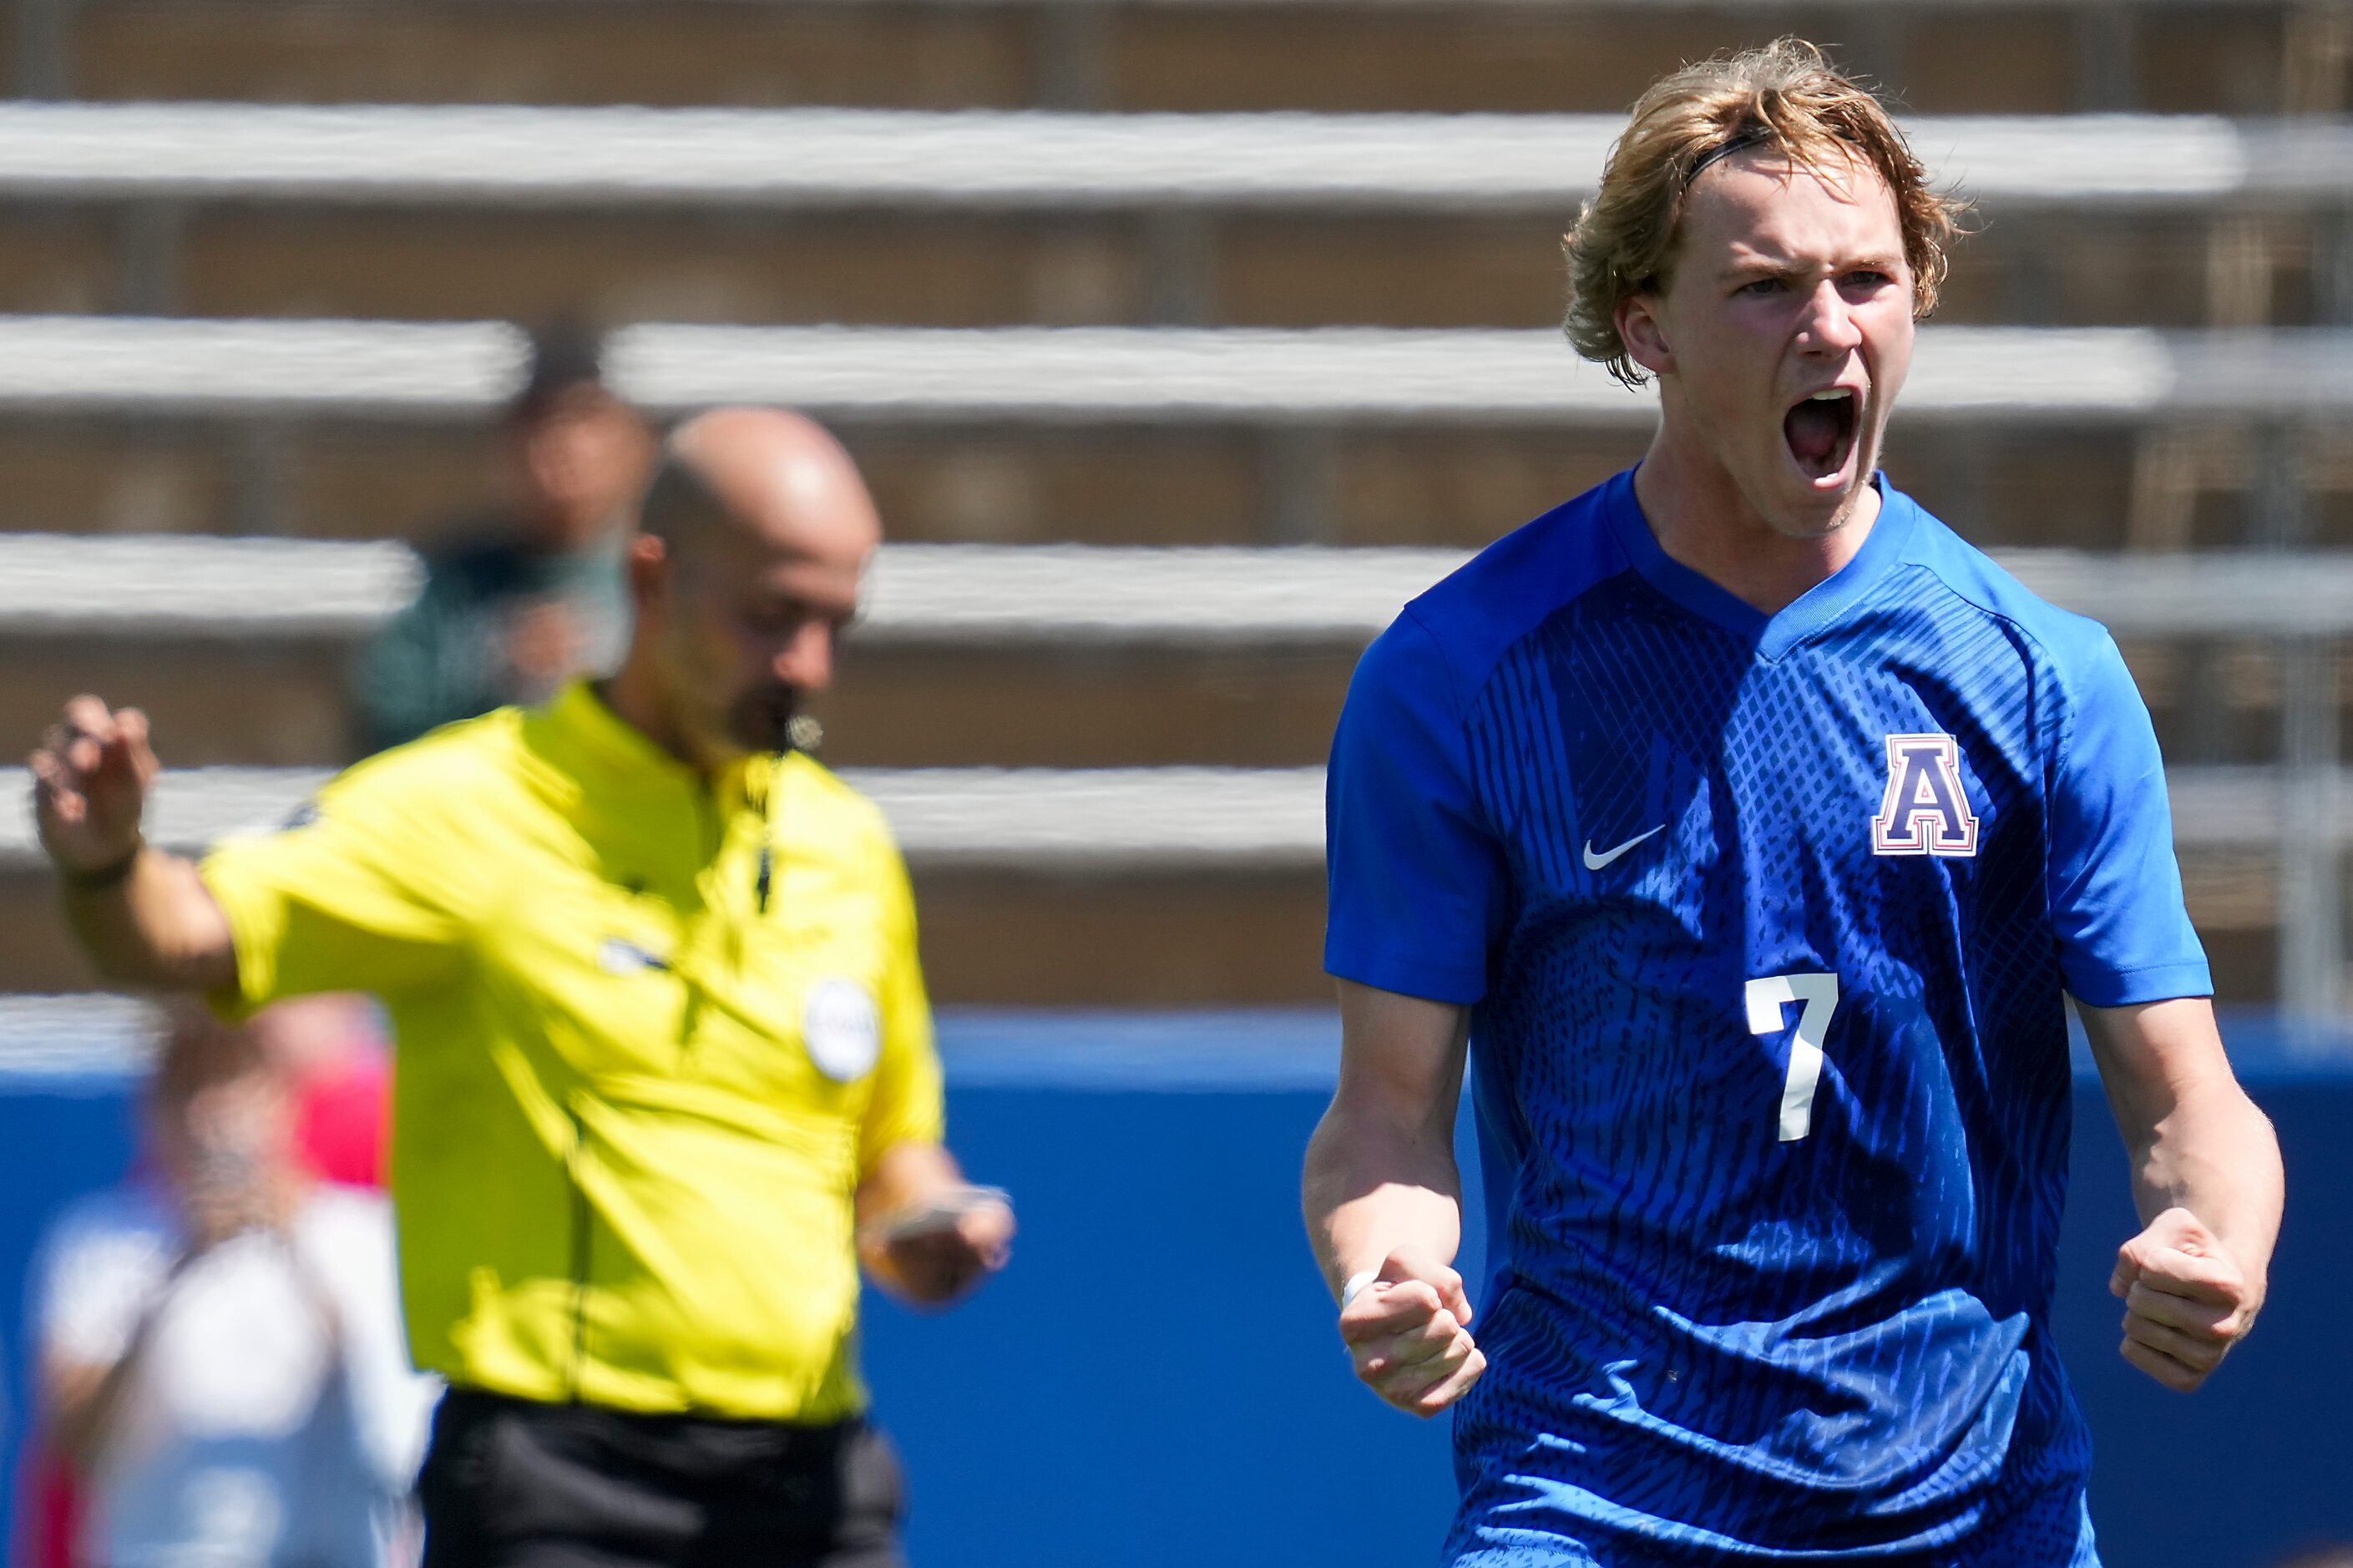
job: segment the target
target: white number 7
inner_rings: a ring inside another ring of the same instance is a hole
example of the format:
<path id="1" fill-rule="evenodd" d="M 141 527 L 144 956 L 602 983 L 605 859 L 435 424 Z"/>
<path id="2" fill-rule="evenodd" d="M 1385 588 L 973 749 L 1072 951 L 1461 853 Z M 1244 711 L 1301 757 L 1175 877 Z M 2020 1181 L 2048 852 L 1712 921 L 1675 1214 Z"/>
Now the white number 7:
<path id="1" fill-rule="evenodd" d="M 1778 1141 L 1800 1141 L 1810 1132 L 1812 1109 L 1823 1060 L 1823 1046 L 1839 998 L 1839 983 L 1834 973 L 1789 973 L 1749 980 L 1746 986 L 1746 1005 L 1750 1030 L 1758 1037 L 1778 1033 L 1788 1026 L 1784 1008 L 1794 1003 L 1804 1003 L 1790 1048 L 1788 1071 L 1779 1109 Z"/>

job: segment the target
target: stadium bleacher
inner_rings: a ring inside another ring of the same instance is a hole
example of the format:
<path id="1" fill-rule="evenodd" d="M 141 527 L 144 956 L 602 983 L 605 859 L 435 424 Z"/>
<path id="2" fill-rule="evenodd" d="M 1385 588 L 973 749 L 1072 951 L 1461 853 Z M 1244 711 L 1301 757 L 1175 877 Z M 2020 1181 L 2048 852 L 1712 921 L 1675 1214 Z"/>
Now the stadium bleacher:
<path id="1" fill-rule="evenodd" d="M 1593 174 L 1630 87 L 1683 57 L 1793 29 L 1828 39 L 1899 93 L 1924 155 L 1983 206 L 1900 414 L 1890 467 L 1930 505 L 2123 635 L 2174 753 L 2192 891 L 2234 995 L 2333 1007 L 2344 959 L 2337 858 L 2280 846 L 2341 843 L 2342 558 L 2353 493 L 2353 141 L 2342 108 L 2353 10 L 2276 0 L 1849 0 L 1738 5 L 1609 0 L 1000 0 L 673 4 L 537 0 L 495 5 L 26 0 L 11 59 L 23 101 L 0 109 L 0 182 L 16 245 L 0 280 L 0 469 L 21 535 L 0 551 L 0 639 L 15 673 L 0 728 L 19 747 L 62 689 L 93 684 L 156 709 L 172 763 L 299 771 L 188 773 L 189 799 L 282 800 L 343 752 L 340 660 L 415 578 L 404 541 L 479 493 L 489 418 L 519 374 L 522 321 L 579 310 L 622 324 L 610 358 L 620 387 L 658 414 L 726 397 L 800 403 L 839 425 L 873 478 L 896 538 L 858 647 L 827 714 L 829 753 L 892 804 L 917 859 L 940 993 L 952 1001 L 1265 1002 L 1314 992 L 1314 768 L 1355 650 L 1399 600 L 1476 545 L 1637 453 L 1649 405 L 1575 361 L 1557 337 L 1556 233 Z M 75 984 L 19 844 L 0 847 L 0 917 L 16 988 Z M 1234 843 L 1193 832 L 1234 813 Z"/>
<path id="2" fill-rule="evenodd" d="M 582 302 L 678 318 L 742 321 L 871 321 L 910 324 L 1532 325 L 1556 315 L 1557 279 L 1546 239 L 1597 174 L 1616 122 L 1611 115 L 1099 115 L 818 110 L 774 111 L 494 107 L 63 104 L 0 110 L 0 188 L 39 216 L 53 258 L 0 280 L 0 302 L 33 310 L 63 296 L 142 312 L 524 316 Z M 2234 121 L 2214 116 L 1922 117 L 1911 132 L 1939 176 L 1998 205 L 2005 218 L 1959 258 L 1947 318 L 2063 324 L 2228 324 L 2345 319 L 2336 223 L 2353 169 L 2348 136 L 2329 121 Z M 1319 264 L 1335 240 L 1356 251 L 1344 269 Z"/>
<path id="3" fill-rule="evenodd" d="M 1608 116 L 934 114 L 879 111 L 74 104 L 0 110 L 0 184 L 52 228 L 82 226 L 54 264 L 22 263 L 12 304 L 81 301 L 209 316 L 312 310 L 439 319 L 488 309 L 526 319 L 575 307 L 627 315 L 968 326 L 1107 324 L 1503 328 L 1549 318 L 1559 292 L 1549 237 L 1600 163 Z M 1961 252 L 1946 320 L 2242 328 L 2353 320 L 2341 212 L 2353 190 L 2353 135 L 2331 121 L 2236 123 L 2210 116 L 1956 117 L 1914 123 L 1925 154 L 1998 219 Z M 1121 475 L 1197 470 L 1193 489 L 1314 538 L 1333 504 L 1316 487 L 1391 491 L 1378 458 L 1313 438 L 1205 444 L 1099 428 L 1124 411 L 1094 375 L 1068 384 L 1097 428 L 997 443 L 993 465 L 955 436 L 892 448 L 908 482 L 893 514 L 918 534 L 1062 535 L 1153 509 Z M 104 397 L 77 381 L 33 387 L 47 410 L 79 412 L 66 444 L 122 480 L 71 499 L 107 520 L 282 530 L 292 510 L 376 533 L 403 521 L 364 512 L 371 494 L 395 508 L 461 488 L 469 453 L 401 439 L 331 443 L 248 430 L 228 449 L 189 431 L 109 431 Z M 2232 352 L 2222 400 L 2155 403 L 2132 441 L 2101 443 L 2107 504 L 2059 522 L 2070 542 L 2179 546 L 2197 533 L 2200 497 L 2242 495 L 2258 538 L 2298 543 L 2313 520 L 2249 476 L 2284 454 L 2314 471 L 2306 489 L 2337 496 L 2353 467 L 2341 441 L 2277 426 L 2313 398 L 2309 362 L 2337 354 L 2322 339 L 2312 352 L 2284 351 L 2274 402 L 2262 398 L 2269 353 Z M 2049 360 L 2080 378 L 2136 349 L 2051 338 L 2011 369 L 2008 411 L 1923 487 L 1931 503 L 1982 535 L 2050 458 L 2035 414 Z M 1486 413 L 1472 454 L 1450 438 L 1418 455 L 1451 500 L 1479 467 L 1518 471 L 1513 500 L 1550 496 L 1623 460 L 1625 442 L 1606 440 L 1574 462 L 1450 388 L 1430 408 L 1451 422 Z M 289 324 L 288 341 L 215 349 L 267 375 L 339 354 L 331 329 Z M 122 346 L 16 322 L 33 361 L 58 352 L 102 379 Z M 1135 519 L 1149 538 L 1254 537 L 1249 520 L 1191 513 Z M 54 438 L 0 459 L 18 492 L 40 496 L 58 454 Z M 930 383 L 940 366 L 875 364 L 875 342 L 844 345 L 891 393 Z M 466 406 L 487 394 L 454 364 L 443 383 L 388 401 Z M 256 390 L 202 363 L 195 383 L 225 410 Z M 148 416 L 174 400 L 168 374 L 111 408 Z M 1468 379 L 1494 380 L 1496 347 L 1446 346 Z M 1267 379 L 1242 339 L 1206 344 L 1247 379 Z M 1539 362 L 1533 331 L 1521 370 L 1564 390 L 1557 352 Z M 1059 347 L 1115 374 L 1113 345 L 1077 338 Z M 313 405 L 292 384 L 258 389 L 278 415 Z M 1018 386 L 937 410 L 998 415 Z M 403 354 L 388 337 L 362 350 L 371 371 Z M 347 391 L 349 416 L 370 402 L 357 358 Z M 955 359 L 955 339 L 903 351 Z M 2196 364 L 2176 366 L 2175 384 L 2206 381 Z M 324 474 L 301 495 L 287 468 Z"/>
<path id="4" fill-rule="evenodd" d="M 1483 464 L 1503 469 L 1524 517 L 1639 452 L 1649 407 L 1543 331 L 1054 329 L 767 328 L 641 324 L 615 336 L 616 384 L 658 414 L 730 397 L 794 402 L 838 420 L 876 463 L 886 507 L 904 537 L 1128 542 L 1471 542 L 1492 535 L 1507 511 L 1449 517 Z M 384 535 L 415 524 L 417 465 L 462 495 L 476 453 L 450 427 L 480 425 L 520 374 L 522 335 L 501 323 L 195 320 L 51 316 L 0 318 L 0 404 L 32 438 L 0 446 L 0 473 L 50 527 L 104 528 L 111 520 L 44 486 L 66 452 L 100 475 L 142 476 L 137 454 L 176 440 L 187 462 L 238 482 L 190 486 L 189 510 L 162 521 L 184 529 Z M 1965 531 L 1994 542 L 2179 546 L 2190 542 L 2200 494 L 2232 491 L 2247 517 L 2220 540 L 2288 547 L 2327 541 L 2333 521 L 2310 503 L 2353 476 L 2341 432 L 2353 398 L 2352 339 L 2331 328 L 2274 332 L 1936 327 L 1915 368 L 1893 440 L 1913 489 Z M 2063 450 L 2078 483 L 2050 488 L 2043 471 Z M 2296 487 L 2256 482 L 2291 461 L 2305 471 Z M 1419 489 L 1398 490 L 1401 456 L 1424 470 Z M 337 451 L 366 453 L 356 469 L 334 473 Z M 976 479 L 976 446 L 997 464 Z"/>
<path id="5" fill-rule="evenodd" d="M 1282 325 L 1324 321 L 1337 305 L 1356 320 L 1398 325 L 1526 325 L 1551 316 L 1557 287 L 1543 237 L 1599 163 L 1609 115 L 1126 115 L 167 104 L 10 108 L 0 186 L 27 203 L 0 301 L 31 309 L 71 300 L 148 311 L 532 315 L 555 296 L 657 314 L 733 320 L 876 320 L 948 325 L 1035 320 Z M 2002 226 L 1965 256 L 1947 310 L 1957 318 L 2249 322 L 2343 311 L 2329 201 L 2345 184 L 2345 140 L 2325 121 L 2233 123 L 2212 116 L 1926 118 L 1915 122 L 1922 149 L 1946 174 L 2035 223 Z M 1318 264 L 1335 240 L 1359 252 L 1340 270 Z M 648 205 L 671 209 L 661 226 L 628 220 Z"/>
<path id="6" fill-rule="evenodd" d="M 257 0 L 23 0 L 14 42 L 13 76 L 26 96 L 127 99 L 892 105 L 1201 111 L 1240 108 L 1614 110 L 1643 82 L 1688 58 L 1792 31 L 1836 44 L 1852 68 L 1874 74 L 1922 110 L 2327 112 L 2344 102 L 2348 19 L 2335 0 L 809 0 L 796 4 L 694 0 L 652 7 L 622 0 L 302 4 Z"/>

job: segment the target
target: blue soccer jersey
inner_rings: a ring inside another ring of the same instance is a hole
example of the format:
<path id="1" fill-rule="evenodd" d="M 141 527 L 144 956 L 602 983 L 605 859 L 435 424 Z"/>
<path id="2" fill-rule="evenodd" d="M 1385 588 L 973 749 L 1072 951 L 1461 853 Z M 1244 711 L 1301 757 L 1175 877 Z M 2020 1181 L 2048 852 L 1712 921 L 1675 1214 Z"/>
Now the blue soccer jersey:
<path id="1" fill-rule="evenodd" d="M 2100 1006 L 2209 994 L 2207 963 L 2184 912 L 2158 748 L 2144 704 L 2103 627 L 2050 606 L 1892 489 L 1853 561 L 1770 617 L 1667 557 L 1644 521 L 1627 474 L 1515 531 L 1408 606 L 1360 663 L 1336 736 L 1329 776 L 1330 972 L 1370 986 L 1473 1007 L 1472 1080 L 1496 1261 L 1474 1329 L 1490 1367 L 1459 1408 L 1454 1436 L 1462 1497 L 1448 1559 L 1463 1565 L 1850 1563 L 2056 1568 L 2096 1563 L 2083 1500 L 2089 1444 L 2047 1326 L 2067 1164 L 2070 1074 L 2062 992 Z"/>

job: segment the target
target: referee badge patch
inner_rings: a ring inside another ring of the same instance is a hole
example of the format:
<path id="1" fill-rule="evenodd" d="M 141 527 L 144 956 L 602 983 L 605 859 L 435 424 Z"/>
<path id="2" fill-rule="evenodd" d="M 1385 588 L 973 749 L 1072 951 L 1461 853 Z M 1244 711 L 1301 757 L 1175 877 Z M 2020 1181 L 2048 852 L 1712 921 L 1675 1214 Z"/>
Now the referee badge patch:
<path id="1" fill-rule="evenodd" d="M 1957 745 L 1954 736 L 1940 733 L 1893 734 L 1885 738 L 1888 774 L 1882 807 L 1872 822 L 1874 854 L 1881 856 L 1972 858 L 1977 853 L 1979 820 L 1970 808 L 1959 772 Z"/>
<path id="2" fill-rule="evenodd" d="M 803 1008 L 802 1035 L 808 1056 L 820 1073 L 838 1082 L 849 1083 L 865 1076 L 876 1064 L 881 1047 L 879 1015 L 873 998 L 865 987 L 846 977 L 832 977 L 818 982 L 809 992 Z"/>

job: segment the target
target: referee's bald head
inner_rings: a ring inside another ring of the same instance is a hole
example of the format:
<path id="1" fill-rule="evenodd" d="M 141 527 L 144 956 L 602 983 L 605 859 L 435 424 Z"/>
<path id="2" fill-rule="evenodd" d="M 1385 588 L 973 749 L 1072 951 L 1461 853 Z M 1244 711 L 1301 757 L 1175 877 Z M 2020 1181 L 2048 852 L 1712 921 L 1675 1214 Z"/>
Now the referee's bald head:
<path id="1" fill-rule="evenodd" d="M 759 407 L 720 407 L 680 425 L 664 445 L 662 460 L 641 507 L 640 529 L 664 542 L 673 561 L 712 542 L 713 525 L 738 531 L 760 542 L 805 554 L 864 561 L 881 539 L 881 521 L 853 460 L 824 426 L 794 411 Z"/>
<path id="2" fill-rule="evenodd" d="M 881 521 L 855 464 L 828 431 L 803 415 L 770 408 L 727 406 L 691 418 L 671 433 L 643 504 L 628 565 L 637 619 L 629 655 L 613 687 L 670 750 L 708 768 L 744 751 L 786 750 L 802 700 L 831 685 L 838 634 L 857 611 L 861 576 L 881 540 Z"/>

